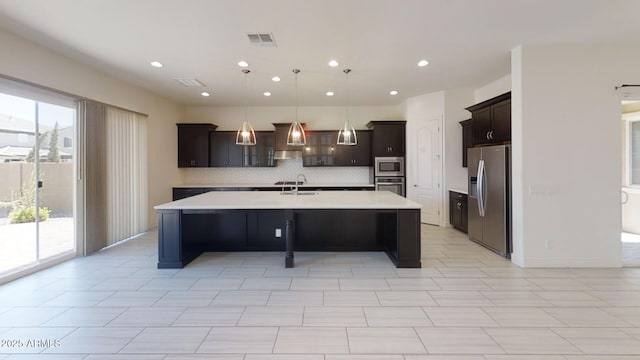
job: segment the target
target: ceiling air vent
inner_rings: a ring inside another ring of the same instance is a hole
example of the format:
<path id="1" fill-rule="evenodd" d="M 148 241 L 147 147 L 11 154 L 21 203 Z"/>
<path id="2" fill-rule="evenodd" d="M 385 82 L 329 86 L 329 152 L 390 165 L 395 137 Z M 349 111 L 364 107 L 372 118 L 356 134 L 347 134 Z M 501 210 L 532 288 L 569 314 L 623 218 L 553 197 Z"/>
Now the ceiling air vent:
<path id="1" fill-rule="evenodd" d="M 250 42 L 253 46 L 266 47 L 275 47 L 276 45 L 275 41 L 272 34 L 270 33 L 247 33 Z"/>
<path id="2" fill-rule="evenodd" d="M 186 87 L 205 87 L 205 84 L 196 79 L 174 79 L 181 84 Z"/>

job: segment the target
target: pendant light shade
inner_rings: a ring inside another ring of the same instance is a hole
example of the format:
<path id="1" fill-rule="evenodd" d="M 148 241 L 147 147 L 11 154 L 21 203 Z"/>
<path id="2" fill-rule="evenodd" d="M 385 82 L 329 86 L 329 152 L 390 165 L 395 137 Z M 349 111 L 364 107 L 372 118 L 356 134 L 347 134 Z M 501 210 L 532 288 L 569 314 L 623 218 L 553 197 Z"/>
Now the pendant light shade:
<path id="1" fill-rule="evenodd" d="M 338 132 L 337 145 L 352 145 L 352 146 L 357 144 L 357 136 L 356 131 L 352 125 L 349 120 L 349 107 L 348 105 L 349 97 L 348 78 L 351 71 L 350 69 L 344 69 L 343 71 L 346 75 L 346 93 L 347 97 L 346 116 L 346 120 L 342 128 Z"/>
<path id="2" fill-rule="evenodd" d="M 256 138 L 254 129 L 247 119 L 247 76 L 250 70 L 246 69 L 241 70 L 245 75 L 245 102 L 244 106 L 245 114 L 245 118 L 242 126 L 238 129 L 236 137 L 236 145 L 256 145 Z"/>
<path id="3" fill-rule="evenodd" d="M 337 144 L 340 145 L 357 145 L 357 136 L 356 131 L 350 122 L 347 120 L 339 131 L 338 133 Z"/>
<path id="4" fill-rule="evenodd" d="M 248 121 L 244 121 L 242 125 L 238 131 L 236 137 L 236 145 L 256 145 L 256 138 L 254 129 Z"/>
<path id="5" fill-rule="evenodd" d="M 293 69 L 292 71 L 295 75 L 295 121 L 291 125 L 288 133 L 287 140 L 287 145 L 298 146 L 302 146 L 306 144 L 306 138 L 304 130 L 302 125 L 298 121 L 298 73 L 301 71 L 298 69 Z"/>

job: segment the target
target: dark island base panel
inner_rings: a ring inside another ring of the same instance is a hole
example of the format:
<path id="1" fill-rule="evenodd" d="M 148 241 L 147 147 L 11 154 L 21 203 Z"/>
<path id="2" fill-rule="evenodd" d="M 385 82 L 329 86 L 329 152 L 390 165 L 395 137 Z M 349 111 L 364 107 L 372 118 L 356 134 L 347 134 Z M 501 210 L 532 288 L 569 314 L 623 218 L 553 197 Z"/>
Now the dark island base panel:
<path id="1" fill-rule="evenodd" d="M 159 239 L 158 268 L 182 268 L 204 252 L 255 251 L 285 251 L 284 266 L 294 267 L 294 251 L 385 251 L 397 268 L 420 268 L 420 215 L 418 209 L 407 209 L 391 210 L 386 209 L 324 210 L 308 210 L 158 210 L 158 235 Z"/>

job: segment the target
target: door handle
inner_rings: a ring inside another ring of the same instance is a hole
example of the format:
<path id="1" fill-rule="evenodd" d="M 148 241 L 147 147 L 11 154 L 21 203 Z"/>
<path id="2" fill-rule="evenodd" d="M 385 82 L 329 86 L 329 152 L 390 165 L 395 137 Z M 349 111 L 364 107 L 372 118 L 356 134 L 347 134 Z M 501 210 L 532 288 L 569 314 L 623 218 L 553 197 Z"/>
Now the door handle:
<path id="1" fill-rule="evenodd" d="M 480 160 L 478 165 L 477 182 L 477 187 L 476 192 L 477 190 L 478 205 L 479 215 L 484 218 L 484 211 L 485 207 L 484 202 L 485 201 L 483 192 L 484 186 L 484 176 L 485 172 L 484 167 L 484 160 Z"/>

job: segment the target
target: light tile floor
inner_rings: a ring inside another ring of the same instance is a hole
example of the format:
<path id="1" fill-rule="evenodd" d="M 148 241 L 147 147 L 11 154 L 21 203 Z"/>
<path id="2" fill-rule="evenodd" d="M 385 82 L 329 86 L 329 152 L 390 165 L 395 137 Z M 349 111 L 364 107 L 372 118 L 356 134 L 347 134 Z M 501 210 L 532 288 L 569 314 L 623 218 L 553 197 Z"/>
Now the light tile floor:
<path id="1" fill-rule="evenodd" d="M 151 233 L 85 258 L 78 258 L 0 287 L 0 359 L 172 360 L 187 359 L 242 360 L 640 360 L 640 268 L 602 269 L 521 269 L 472 242 L 456 230 L 423 225 L 422 230 L 422 269 L 395 269 L 384 253 L 296 253 L 296 269 L 283 269 L 283 253 L 206 253 L 184 269 L 157 270 L 156 232 Z"/>

